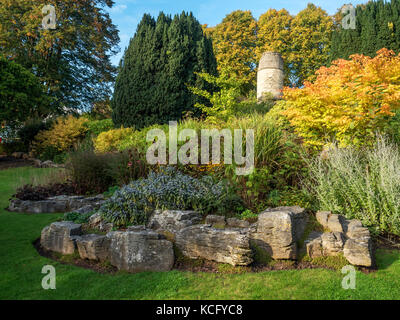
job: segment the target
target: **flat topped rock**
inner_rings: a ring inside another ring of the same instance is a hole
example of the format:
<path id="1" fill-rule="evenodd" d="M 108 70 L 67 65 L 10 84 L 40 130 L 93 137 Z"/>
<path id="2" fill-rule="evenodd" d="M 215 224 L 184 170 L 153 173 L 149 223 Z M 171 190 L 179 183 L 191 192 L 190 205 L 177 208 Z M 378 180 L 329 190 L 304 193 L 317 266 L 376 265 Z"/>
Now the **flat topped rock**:
<path id="1" fill-rule="evenodd" d="M 82 233 L 81 225 L 70 222 L 65 222 L 56 222 L 44 228 L 41 233 L 41 244 L 44 249 L 57 252 L 64 254 L 74 254 L 76 247 L 76 240 Z"/>
<path id="2" fill-rule="evenodd" d="M 176 245 L 185 256 L 194 259 L 202 258 L 208 260 L 235 265 L 249 265 L 252 261 L 249 239 L 249 235 L 248 231 L 236 229 L 217 229 L 207 225 L 196 225 L 181 230 L 176 236 Z"/>
<path id="3" fill-rule="evenodd" d="M 151 230 L 135 230 L 123 232 L 121 231 L 116 231 L 108 233 L 107 236 L 110 242 L 110 248 L 109 252 L 110 256 L 110 263 L 115 266 L 120 270 L 125 270 L 131 272 L 154 271 L 168 271 L 172 269 L 174 262 L 174 257 L 173 246 L 170 241 L 163 239 L 163 237 L 157 233 Z"/>

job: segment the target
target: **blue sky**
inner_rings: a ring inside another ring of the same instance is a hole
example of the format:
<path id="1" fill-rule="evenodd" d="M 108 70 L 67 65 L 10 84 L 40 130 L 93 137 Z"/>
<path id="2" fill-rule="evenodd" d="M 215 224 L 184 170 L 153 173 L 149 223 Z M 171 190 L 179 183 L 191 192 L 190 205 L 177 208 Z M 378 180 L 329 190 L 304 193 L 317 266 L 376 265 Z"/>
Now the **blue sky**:
<path id="1" fill-rule="evenodd" d="M 291 14 L 295 14 L 305 8 L 309 2 L 313 3 L 320 6 L 330 14 L 333 14 L 344 4 L 350 3 L 345 0 L 273 0 L 177 0 L 115 0 L 115 4 L 113 8 L 108 10 L 113 21 L 117 26 L 120 32 L 120 53 L 112 59 L 113 64 L 118 64 L 125 48 L 128 44 L 130 38 L 134 35 L 136 28 L 142 17 L 146 12 L 156 17 L 161 10 L 171 15 L 185 11 L 192 11 L 201 24 L 206 24 L 213 26 L 221 22 L 226 15 L 235 10 L 250 10 L 256 19 L 270 8 L 279 9 L 286 8 Z M 367 0 L 352 0 L 351 3 L 355 6 L 358 4 L 367 2 Z"/>

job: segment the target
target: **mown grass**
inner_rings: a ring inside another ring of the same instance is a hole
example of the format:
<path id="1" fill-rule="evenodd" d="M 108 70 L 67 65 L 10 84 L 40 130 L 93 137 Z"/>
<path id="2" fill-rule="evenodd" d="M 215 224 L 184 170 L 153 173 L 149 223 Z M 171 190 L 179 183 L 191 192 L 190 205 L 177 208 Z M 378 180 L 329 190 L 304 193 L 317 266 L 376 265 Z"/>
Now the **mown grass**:
<path id="1" fill-rule="evenodd" d="M 20 168 L 0 171 L 0 299 L 400 299 L 400 253 L 396 251 L 379 251 L 377 257 L 379 271 L 368 274 L 357 272 L 356 290 L 344 290 L 341 286 L 343 275 L 338 271 L 322 269 L 276 271 L 257 273 L 222 273 L 216 274 L 173 271 L 162 273 L 154 273 L 150 272 L 135 274 L 120 272 L 116 274 L 102 274 L 75 266 L 62 264 L 40 256 L 33 247 L 32 242 L 39 237 L 42 228 L 63 215 L 59 214 L 46 214 L 34 215 L 11 213 L 4 210 L 8 205 L 8 199 L 14 193 L 13 180 L 20 176 L 28 178 L 34 173 L 44 174 L 45 169 Z M 44 290 L 41 286 L 42 276 L 42 267 L 49 264 L 55 266 L 57 275 L 56 290 Z"/>

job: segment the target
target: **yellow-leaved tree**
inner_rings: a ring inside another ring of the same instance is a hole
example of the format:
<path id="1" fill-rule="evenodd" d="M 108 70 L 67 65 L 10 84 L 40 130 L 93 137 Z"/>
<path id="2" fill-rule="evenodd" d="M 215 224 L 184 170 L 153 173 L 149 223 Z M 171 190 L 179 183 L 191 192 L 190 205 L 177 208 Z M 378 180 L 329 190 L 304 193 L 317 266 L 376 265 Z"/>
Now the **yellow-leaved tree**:
<path id="1" fill-rule="evenodd" d="M 297 133 L 302 137 L 308 146 L 319 148 L 335 140 L 343 147 L 350 145 L 367 145 L 373 143 L 377 132 L 383 132 L 389 125 L 389 121 L 394 115 L 394 111 L 400 108 L 400 55 L 396 55 L 392 50 L 380 49 L 374 58 L 362 55 L 352 55 L 349 60 L 340 59 L 333 62 L 331 67 L 321 67 L 314 82 L 305 82 L 304 88 L 284 88 L 284 97 L 286 108 L 282 113 L 287 117 Z"/>
<path id="2" fill-rule="evenodd" d="M 256 45 L 256 35 L 257 23 L 250 11 L 243 11 L 239 10 L 231 13 L 226 16 L 221 23 L 214 28 L 206 29 L 206 34 L 211 35 L 213 42 L 214 50 L 218 65 L 218 72 L 222 78 L 238 80 L 249 83 L 251 86 L 255 86 L 257 61 L 255 49 Z"/>

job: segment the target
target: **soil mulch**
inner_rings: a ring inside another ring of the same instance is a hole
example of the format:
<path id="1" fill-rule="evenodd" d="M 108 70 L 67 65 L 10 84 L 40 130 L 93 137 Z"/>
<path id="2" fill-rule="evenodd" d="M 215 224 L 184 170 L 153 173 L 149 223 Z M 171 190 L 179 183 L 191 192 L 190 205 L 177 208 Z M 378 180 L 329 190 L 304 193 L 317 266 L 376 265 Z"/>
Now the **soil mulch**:
<path id="1" fill-rule="evenodd" d="M 33 161 L 31 161 L 24 159 L 17 159 L 13 157 L 5 156 L 0 156 L 0 170 L 4 170 L 12 168 L 24 167 L 28 166 L 32 166 L 34 165 Z"/>

